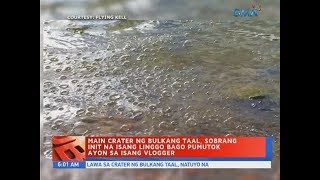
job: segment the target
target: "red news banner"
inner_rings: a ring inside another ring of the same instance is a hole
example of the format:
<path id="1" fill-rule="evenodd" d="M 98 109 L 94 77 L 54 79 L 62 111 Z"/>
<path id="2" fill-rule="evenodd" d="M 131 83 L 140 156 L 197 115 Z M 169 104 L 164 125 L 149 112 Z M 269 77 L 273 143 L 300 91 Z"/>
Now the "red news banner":
<path id="1" fill-rule="evenodd" d="M 85 137 L 85 158 L 118 157 L 184 157 L 195 157 L 204 158 L 221 157 L 219 158 L 228 157 L 236 157 L 249 158 L 266 157 L 266 137 Z"/>

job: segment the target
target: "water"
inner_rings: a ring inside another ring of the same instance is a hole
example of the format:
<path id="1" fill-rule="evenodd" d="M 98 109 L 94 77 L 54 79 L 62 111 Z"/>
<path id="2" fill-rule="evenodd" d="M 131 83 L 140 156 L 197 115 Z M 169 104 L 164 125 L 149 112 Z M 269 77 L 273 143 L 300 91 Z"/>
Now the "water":
<path id="1" fill-rule="evenodd" d="M 179 180 L 194 179 L 239 179 L 243 180 L 264 179 L 279 179 L 280 125 L 280 0 L 257 0 L 256 2 L 262 5 L 262 12 L 258 18 L 234 18 L 231 13 L 234 8 L 250 8 L 252 1 L 225 0 L 123 0 L 119 1 L 107 0 L 43 0 L 41 4 L 41 19 L 50 21 L 41 22 L 43 51 L 41 65 L 42 72 L 41 90 L 43 97 L 41 101 L 41 124 L 43 128 L 41 150 L 41 170 L 43 179 L 84 179 L 146 179 L 175 179 Z M 58 134 L 83 135 L 235 135 L 269 135 L 274 137 L 274 163 L 271 170 L 172 170 L 168 169 L 154 170 L 124 170 L 120 169 L 108 170 L 80 170 L 52 169 L 51 158 L 51 135 Z M 67 15 L 103 15 L 112 14 L 126 15 L 130 21 L 65 21 Z M 164 21 L 172 19 L 184 19 L 181 21 Z M 148 21 L 154 19 L 162 21 Z"/>
<path id="2" fill-rule="evenodd" d="M 44 131 L 45 137 L 43 151 L 50 151 L 50 136 L 57 134 L 82 135 L 234 135 L 274 136 L 275 144 L 274 152 L 277 157 L 279 153 L 280 127 L 280 99 L 279 95 L 280 73 L 279 59 L 280 51 L 279 23 L 247 19 L 242 21 L 228 21 L 224 22 L 179 20 L 161 21 L 130 20 L 126 21 L 44 21 L 43 60 L 43 105 Z M 46 153 L 49 158 L 51 153 Z"/>

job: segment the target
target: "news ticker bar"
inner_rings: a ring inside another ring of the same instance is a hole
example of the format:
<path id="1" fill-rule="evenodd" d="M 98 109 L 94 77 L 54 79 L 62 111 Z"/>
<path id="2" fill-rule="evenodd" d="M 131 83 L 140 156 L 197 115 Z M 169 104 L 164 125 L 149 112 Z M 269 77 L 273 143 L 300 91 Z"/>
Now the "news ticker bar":
<path id="1" fill-rule="evenodd" d="M 115 137 L 95 137 L 73 136 L 55 136 L 52 138 L 53 148 L 53 167 L 56 168 L 271 168 L 272 154 L 272 137 L 214 137 L 210 136 L 192 137 L 173 136 L 167 137 L 123 137 L 119 136 Z"/>
<path id="2" fill-rule="evenodd" d="M 143 168 L 141 169 L 148 168 L 153 169 L 164 168 L 168 169 L 173 168 L 211 168 L 209 169 L 216 168 L 253 168 L 264 169 L 271 168 L 271 161 L 79 161 L 53 161 L 53 168 L 83 168 L 87 169 L 91 168 L 106 168 L 111 169 L 124 168 L 128 168 L 132 169 L 137 168 Z"/>

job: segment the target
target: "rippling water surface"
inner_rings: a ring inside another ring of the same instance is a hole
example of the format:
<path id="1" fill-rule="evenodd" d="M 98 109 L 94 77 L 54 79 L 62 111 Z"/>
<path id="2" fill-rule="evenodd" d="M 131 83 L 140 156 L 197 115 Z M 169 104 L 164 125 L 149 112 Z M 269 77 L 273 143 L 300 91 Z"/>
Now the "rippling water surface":
<path id="1" fill-rule="evenodd" d="M 276 0 L 227 0 L 114 0 L 41 0 L 42 43 L 41 80 L 42 139 L 41 148 L 41 171 L 43 180 L 98 180 L 102 179 L 119 180 L 182 180 L 205 179 L 274 180 L 279 179 L 280 105 L 280 1 Z M 204 169 L 200 170 L 168 169 L 151 170 L 140 169 L 130 170 L 114 169 L 110 170 L 104 169 L 81 170 L 53 169 L 51 159 L 51 136 L 58 134 L 81 135 L 252 135 L 273 136 L 275 141 L 274 148 L 274 163 L 272 169 L 256 170 L 234 170 Z M 126 15 L 130 21 L 64 21 L 68 15 L 104 15 L 115 14 Z M 249 18 L 236 18 L 231 15 L 234 8 L 249 8 L 254 1 L 263 7 L 259 17 Z M 149 21 L 155 19 L 161 21 Z"/>
<path id="2" fill-rule="evenodd" d="M 192 21 L 188 20 L 152 21 L 139 20 L 117 21 L 45 21 L 43 29 L 43 99 L 44 143 L 42 149 L 46 157 L 51 157 L 51 135 L 61 134 L 78 135 L 250 135 L 273 136 L 275 141 L 274 153 L 277 157 L 279 153 L 280 127 L 280 99 L 279 95 L 280 79 L 280 47 L 279 22 L 250 19 L 233 21 Z"/>

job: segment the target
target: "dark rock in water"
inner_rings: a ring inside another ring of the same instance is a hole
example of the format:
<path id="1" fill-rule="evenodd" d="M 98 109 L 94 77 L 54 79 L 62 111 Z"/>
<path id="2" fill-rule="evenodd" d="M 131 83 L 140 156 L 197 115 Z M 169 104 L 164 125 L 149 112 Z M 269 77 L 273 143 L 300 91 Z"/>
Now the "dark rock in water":
<path id="1" fill-rule="evenodd" d="M 255 96 L 250 96 L 249 99 L 252 100 L 259 100 L 264 99 L 267 97 L 264 95 L 259 95 Z"/>
<path id="2" fill-rule="evenodd" d="M 259 110 L 264 111 L 274 111 L 272 109 L 268 108 L 258 108 Z"/>

